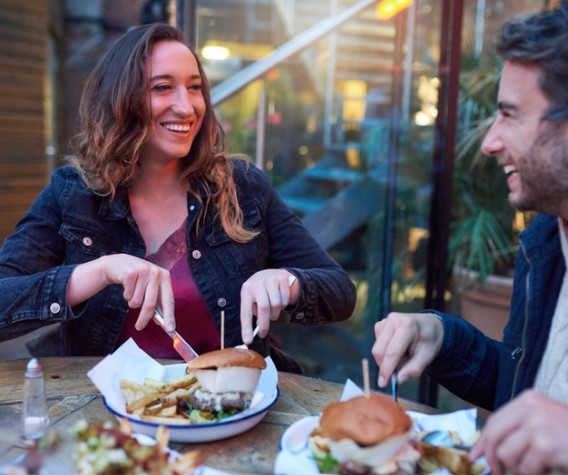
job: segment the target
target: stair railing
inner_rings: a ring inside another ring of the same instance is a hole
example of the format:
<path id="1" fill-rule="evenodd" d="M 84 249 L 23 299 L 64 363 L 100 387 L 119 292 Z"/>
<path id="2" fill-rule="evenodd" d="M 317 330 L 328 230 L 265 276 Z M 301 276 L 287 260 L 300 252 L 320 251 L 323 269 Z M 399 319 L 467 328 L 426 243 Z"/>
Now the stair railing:
<path id="1" fill-rule="evenodd" d="M 376 2 L 378 0 L 361 0 L 336 16 L 331 16 L 319 22 L 277 48 L 272 53 L 239 71 L 232 76 L 211 89 L 211 98 L 214 105 L 219 104 L 247 86 L 252 82 L 265 74 L 276 66 L 307 47 L 330 32 L 335 30 L 344 23 Z"/>

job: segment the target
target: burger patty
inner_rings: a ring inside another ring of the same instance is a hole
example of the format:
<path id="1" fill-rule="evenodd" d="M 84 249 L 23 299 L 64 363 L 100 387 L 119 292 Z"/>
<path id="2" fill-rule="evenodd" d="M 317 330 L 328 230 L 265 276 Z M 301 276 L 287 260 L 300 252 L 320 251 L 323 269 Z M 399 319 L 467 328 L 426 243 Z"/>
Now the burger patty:
<path id="1" fill-rule="evenodd" d="M 190 398 L 190 403 L 195 408 L 204 411 L 215 412 L 233 410 L 241 411 L 250 407 L 253 395 L 252 393 L 231 392 L 219 393 L 212 393 L 203 389 L 199 389 L 194 392 Z"/>

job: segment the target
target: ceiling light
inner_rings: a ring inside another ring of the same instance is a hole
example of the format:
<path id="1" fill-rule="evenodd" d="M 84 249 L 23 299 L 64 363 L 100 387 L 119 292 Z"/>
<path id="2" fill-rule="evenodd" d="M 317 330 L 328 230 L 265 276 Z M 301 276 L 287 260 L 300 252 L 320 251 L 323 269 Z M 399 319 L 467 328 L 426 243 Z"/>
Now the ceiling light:
<path id="1" fill-rule="evenodd" d="M 391 18 L 398 13 L 398 12 L 407 8 L 412 4 L 412 0 L 381 0 L 376 7 L 376 11 L 377 15 L 380 19 L 385 20 Z"/>
<path id="2" fill-rule="evenodd" d="M 202 55 L 204 59 L 211 60 L 216 60 L 220 61 L 228 59 L 230 55 L 230 52 L 228 48 L 221 46 L 209 45 L 202 48 Z"/>

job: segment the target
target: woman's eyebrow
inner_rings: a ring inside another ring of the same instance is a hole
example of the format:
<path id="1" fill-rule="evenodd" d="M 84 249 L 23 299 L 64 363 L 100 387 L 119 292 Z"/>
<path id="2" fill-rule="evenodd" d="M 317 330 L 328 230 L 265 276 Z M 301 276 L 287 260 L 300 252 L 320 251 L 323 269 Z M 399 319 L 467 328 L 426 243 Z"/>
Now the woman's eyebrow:
<path id="1" fill-rule="evenodd" d="M 150 77 L 150 81 L 153 81 L 167 79 L 172 80 L 174 79 L 174 75 L 170 74 L 164 74 L 160 75 L 157 75 Z M 191 75 L 189 79 L 191 80 L 202 79 L 202 76 L 199 74 L 193 74 L 195 75 Z"/>

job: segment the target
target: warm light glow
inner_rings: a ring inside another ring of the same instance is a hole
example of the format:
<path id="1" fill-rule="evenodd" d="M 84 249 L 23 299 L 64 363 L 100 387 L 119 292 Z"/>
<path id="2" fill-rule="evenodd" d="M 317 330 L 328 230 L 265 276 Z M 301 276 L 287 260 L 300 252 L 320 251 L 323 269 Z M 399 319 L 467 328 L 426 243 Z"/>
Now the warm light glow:
<path id="1" fill-rule="evenodd" d="M 343 117 L 344 121 L 354 121 L 361 122 L 365 117 L 365 113 L 366 103 L 365 99 L 367 92 L 367 85 L 365 81 L 357 80 L 346 80 L 343 85 Z"/>
<path id="2" fill-rule="evenodd" d="M 376 11 L 377 15 L 380 19 L 385 20 L 391 18 L 399 12 L 407 8 L 412 4 L 412 0 L 381 0 L 376 7 Z"/>
<path id="3" fill-rule="evenodd" d="M 202 55 L 204 59 L 211 60 L 216 60 L 220 61 L 228 59 L 230 55 L 229 49 L 223 46 L 209 45 L 202 48 Z"/>

